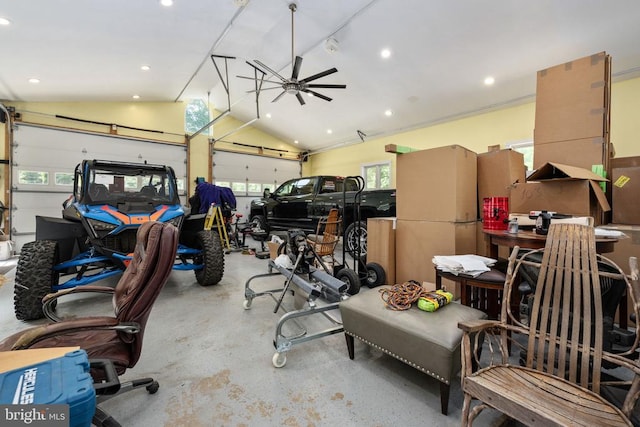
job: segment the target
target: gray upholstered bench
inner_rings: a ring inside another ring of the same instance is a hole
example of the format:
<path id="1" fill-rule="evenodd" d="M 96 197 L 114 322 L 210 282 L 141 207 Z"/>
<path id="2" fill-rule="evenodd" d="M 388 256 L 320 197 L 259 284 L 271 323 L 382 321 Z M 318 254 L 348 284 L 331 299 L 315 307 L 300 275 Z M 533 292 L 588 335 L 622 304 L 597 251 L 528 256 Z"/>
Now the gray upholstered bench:
<path id="1" fill-rule="evenodd" d="M 340 310 L 350 359 L 354 359 L 354 337 L 437 379 L 440 383 L 441 411 L 445 416 L 448 410 L 450 382 L 460 370 L 461 364 L 460 348 L 462 333 L 458 328 L 458 322 L 477 319 L 484 319 L 488 316 L 482 311 L 454 302 L 434 312 L 426 312 L 418 309 L 415 304 L 411 309 L 404 311 L 396 311 L 386 308 L 378 290 L 384 287 L 364 291 L 340 302 Z"/>

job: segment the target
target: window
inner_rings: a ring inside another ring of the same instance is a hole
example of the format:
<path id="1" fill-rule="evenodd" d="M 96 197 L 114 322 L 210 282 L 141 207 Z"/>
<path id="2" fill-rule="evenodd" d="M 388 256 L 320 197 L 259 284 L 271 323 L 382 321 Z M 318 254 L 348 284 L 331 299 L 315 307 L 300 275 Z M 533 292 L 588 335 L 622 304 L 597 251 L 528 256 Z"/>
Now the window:
<path id="1" fill-rule="evenodd" d="M 201 99 L 192 99 L 187 105 L 185 109 L 185 131 L 191 134 L 195 133 L 211 121 L 210 112 L 205 102 Z M 208 135 L 210 134 L 210 127 L 202 132 L 203 134 Z"/>
<path id="2" fill-rule="evenodd" d="M 522 153 L 524 157 L 524 162 L 526 166 L 528 171 L 533 171 L 533 158 L 534 150 L 533 141 L 522 141 L 520 142 L 514 142 L 505 144 L 505 147 L 513 149 L 515 151 Z"/>
<path id="3" fill-rule="evenodd" d="M 387 189 L 391 187 L 391 162 L 386 162 L 384 163 L 380 163 L 364 165 L 362 168 L 362 174 L 365 180 L 365 190 L 383 189 Z"/>
<path id="4" fill-rule="evenodd" d="M 55 175 L 55 183 L 56 185 L 67 186 L 72 186 L 73 184 L 74 174 L 70 173 L 67 173 L 57 172 L 53 175 Z"/>
<path id="5" fill-rule="evenodd" d="M 19 184 L 25 184 L 48 185 L 49 183 L 49 173 L 42 171 L 19 171 Z"/>
<path id="6" fill-rule="evenodd" d="M 234 194 L 238 194 L 245 195 L 247 190 L 247 186 L 245 182 L 232 182 L 231 184 L 231 188 L 234 193 Z"/>

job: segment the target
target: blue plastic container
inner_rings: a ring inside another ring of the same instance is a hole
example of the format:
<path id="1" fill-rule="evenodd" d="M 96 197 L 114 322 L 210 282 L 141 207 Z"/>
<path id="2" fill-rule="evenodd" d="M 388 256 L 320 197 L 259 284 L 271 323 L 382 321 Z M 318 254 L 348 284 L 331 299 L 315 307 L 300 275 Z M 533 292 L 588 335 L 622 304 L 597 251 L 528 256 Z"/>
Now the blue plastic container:
<path id="1" fill-rule="evenodd" d="M 76 427 L 90 426 L 96 408 L 96 397 L 92 378 L 89 373 L 90 367 L 87 355 L 84 350 L 76 350 L 61 357 L 0 374 L 0 404 L 19 404 L 22 398 L 23 403 L 40 404 L 69 404 L 69 427 Z"/>

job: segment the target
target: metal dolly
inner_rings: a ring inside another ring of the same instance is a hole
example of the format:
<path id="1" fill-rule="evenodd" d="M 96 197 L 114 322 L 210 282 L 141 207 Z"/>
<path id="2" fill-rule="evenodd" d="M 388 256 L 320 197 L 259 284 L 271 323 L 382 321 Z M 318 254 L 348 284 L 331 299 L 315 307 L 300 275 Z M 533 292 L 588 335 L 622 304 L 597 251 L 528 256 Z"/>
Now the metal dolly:
<path id="1" fill-rule="evenodd" d="M 254 298 L 266 295 L 270 296 L 276 303 L 274 314 L 281 310 L 286 313 L 277 321 L 274 342 L 275 352 L 272 359 L 273 367 L 280 368 L 286 364 L 286 354 L 294 345 L 315 339 L 343 332 L 344 330 L 341 320 L 331 316 L 329 312 L 337 309 L 341 300 L 348 298 L 346 292 L 348 288 L 347 284 L 322 270 L 318 270 L 310 267 L 308 275 L 309 280 L 303 278 L 301 274 L 295 273 L 296 269 L 290 270 L 276 264 L 273 260 L 269 260 L 269 273 L 255 275 L 248 279 L 245 285 L 245 298 L 243 306 L 245 310 L 250 309 Z M 283 306 L 282 301 L 291 283 L 296 284 L 300 291 L 308 295 L 304 308 L 289 311 Z M 298 322 L 299 318 L 310 316 L 315 314 L 321 314 L 331 322 L 334 326 L 309 334 Z M 257 292 L 250 287 L 251 282 L 260 278 L 270 277 L 283 274 L 286 278 L 284 286 L 280 288 Z M 291 320 L 300 330 L 299 334 L 285 336 L 282 330 L 285 323 Z M 316 301 L 320 296 L 330 301 L 325 305 L 318 305 Z M 301 250 L 296 263 L 296 268 L 302 257 Z"/>

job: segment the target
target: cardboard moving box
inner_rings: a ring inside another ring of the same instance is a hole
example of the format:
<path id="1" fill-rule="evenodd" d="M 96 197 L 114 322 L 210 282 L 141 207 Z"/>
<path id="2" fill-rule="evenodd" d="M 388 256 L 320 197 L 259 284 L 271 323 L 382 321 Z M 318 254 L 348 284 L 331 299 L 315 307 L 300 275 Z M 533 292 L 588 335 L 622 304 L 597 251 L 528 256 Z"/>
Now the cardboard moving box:
<path id="1" fill-rule="evenodd" d="M 526 214 L 532 210 L 544 210 L 579 216 L 592 216 L 596 225 L 602 224 L 602 212 L 611 210 L 610 206 L 603 191 L 597 182 L 607 180 L 586 169 L 555 163 L 548 163 L 530 175 L 528 183 L 516 185 L 511 192 L 510 207 L 510 212 Z"/>
<path id="2" fill-rule="evenodd" d="M 511 189 L 515 183 L 524 183 L 526 179 L 524 160 L 523 154 L 509 149 L 501 150 L 478 154 L 477 159 L 478 212 L 481 219 L 483 212 L 483 202 L 484 198 L 493 197 L 509 197 Z"/>
<path id="3" fill-rule="evenodd" d="M 476 220 L 462 223 L 402 220 L 398 218 L 396 226 L 396 283 L 403 283 L 409 280 L 435 282 L 435 267 L 432 260 L 435 255 L 450 255 L 473 254 L 476 250 Z"/>
<path id="4" fill-rule="evenodd" d="M 386 276 L 386 284 L 395 284 L 396 274 L 395 260 L 396 252 L 395 232 L 396 226 L 396 217 L 380 217 L 378 218 L 369 218 L 367 221 L 367 262 L 375 262 L 381 265 L 385 272 Z"/>
<path id="5" fill-rule="evenodd" d="M 631 224 L 640 225 L 640 210 L 638 200 L 640 193 L 640 165 L 635 167 L 613 168 L 612 173 L 612 222 L 619 224 Z"/>
<path id="6" fill-rule="evenodd" d="M 465 222 L 477 219 L 477 157 L 476 153 L 458 145 L 442 147 L 397 155 L 396 190 L 397 218 L 407 220 Z"/>

